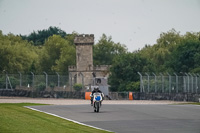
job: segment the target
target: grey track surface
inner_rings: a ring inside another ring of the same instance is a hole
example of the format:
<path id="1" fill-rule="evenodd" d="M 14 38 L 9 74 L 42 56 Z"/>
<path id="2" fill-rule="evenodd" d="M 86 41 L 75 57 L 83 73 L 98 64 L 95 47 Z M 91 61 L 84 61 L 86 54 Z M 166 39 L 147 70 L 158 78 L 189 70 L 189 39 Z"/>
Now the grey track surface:
<path id="1" fill-rule="evenodd" d="M 120 133 L 200 133 L 200 106 L 190 105 L 133 105 L 124 104 L 126 105 L 118 104 L 120 105 L 114 104 L 106 105 L 102 106 L 99 113 L 94 113 L 93 108 L 89 105 L 59 105 L 37 106 L 32 106 L 32 108 L 51 113 L 70 119 L 101 128 L 115 132 Z"/>

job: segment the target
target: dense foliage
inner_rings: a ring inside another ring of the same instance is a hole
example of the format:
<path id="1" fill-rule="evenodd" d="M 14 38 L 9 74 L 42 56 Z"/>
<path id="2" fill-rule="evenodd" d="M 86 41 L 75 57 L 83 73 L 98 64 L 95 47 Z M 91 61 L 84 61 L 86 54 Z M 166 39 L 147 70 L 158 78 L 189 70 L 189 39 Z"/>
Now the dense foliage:
<path id="1" fill-rule="evenodd" d="M 51 73 L 56 71 L 58 72 L 67 74 L 68 72 L 68 66 L 71 65 L 75 65 L 75 46 L 73 45 L 73 41 L 76 34 L 77 33 L 73 33 L 63 37 L 59 35 L 53 35 L 47 38 L 43 45 L 39 46 L 32 45 L 32 39 L 30 42 L 26 40 L 23 40 L 22 37 L 13 34 L 3 35 L 2 31 L 0 31 L 0 70 L 2 73 L 4 69 L 5 70 L 9 73 L 18 73 L 16 72 L 28 73 L 32 72 L 38 74 L 36 73 L 41 73 L 44 71 L 48 73 Z M 37 33 L 40 34 L 42 33 Z"/>
<path id="2" fill-rule="evenodd" d="M 112 91 L 137 91 L 139 88 L 139 76 L 137 72 L 145 73 L 146 72 L 162 73 L 169 72 L 174 72 L 178 73 L 182 72 L 200 73 L 200 32 L 194 33 L 192 32 L 188 32 L 184 35 L 179 35 L 181 34 L 173 29 L 165 33 L 161 33 L 159 38 L 157 39 L 157 43 L 153 45 L 147 45 L 140 50 L 132 52 L 128 52 L 126 46 L 118 43 L 113 42 L 111 37 L 103 34 L 99 41 L 93 46 L 94 61 L 94 65 L 111 65 L 109 82 Z M 49 29 L 31 33 L 29 36 L 20 36 L 11 34 L 5 35 L 0 31 L 0 71 L 5 70 L 10 73 L 15 73 L 19 71 L 24 73 L 28 72 L 41 73 L 44 71 L 50 73 L 58 72 L 68 74 L 68 65 L 75 65 L 76 60 L 75 51 L 75 47 L 73 43 L 74 37 L 78 34 L 76 33 L 68 34 L 56 27 L 50 27 Z"/>
<path id="3" fill-rule="evenodd" d="M 36 33 L 35 31 L 31 33 L 31 34 L 27 36 L 25 35 L 21 35 L 22 38 L 29 41 L 30 42 L 31 42 L 36 46 L 43 45 L 46 39 L 49 39 L 47 38 L 53 35 L 60 35 L 61 37 L 65 37 L 67 35 L 66 32 L 57 27 L 50 27 L 46 30 L 47 29 L 42 30 L 38 30 Z"/>
<path id="4" fill-rule="evenodd" d="M 73 87 L 75 91 L 81 91 L 82 87 L 83 89 L 82 84 L 75 84 Z"/>
<path id="5" fill-rule="evenodd" d="M 33 63 L 38 61 L 38 58 L 39 56 L 36 51 L 38 50 L 38 48 L 31 45 L 28 41 L 22 40 L 22 38 L 18 36 L 12 35 L 14 34 L 3 35 L 1 31 L 0 32 L 0 71 L 6 70 L 11 73 L 19 71 L 29 71 Z"/>
<path id="6" fill-rule="evenodd" d="M 156 66 L 156 72 L 178 72 L 176 73 L 183 72 L 199 72 L 200 65 L 199 61 L 200 57 L 200 32 L 196 33 L 192 33 L 188 32 L 184 35 L 181 35 L 173 29 L 166 33 L 162 33 L 157 41 L 157 43 L 152 46 L 147 46 L 140 51 L 139 52 Z"/>
<path id="7" fill-rule="evenodd" d="M 117 57 L 115 56 L 120 55 L 127 52 L 127 50 L 126 46 L 119 43 L 115 43 L 113 42 L 111 37 L 110 36 L 108 37 L 104 34 L 103 34 L 99 41 L 98 41 L 96 45 L 94 45 L 94 56 L 93 54 L 94 61 L 94 65 L 102 65 L 100 64 L 108 65 L 112 65 L 114 57 Z"/>
<path id="8" fill-rule="evenodd" d="M 111 73 L 109 79 L 109 83 L 111 86 L 111 90 L 114 91 L 123 91 L 138 90 L 139 88 L 139 83 L 138 85 L 139 77 L 137 73 L 138 72 L 145 72 L 154 71 L 154 65 L 146 58 L 142 57 L 140 53 L 136 52 L 132 52 L 134 53 L 126 53 L 116 57 L 114 60 L 113 64 L 110 71 L 111 71 Z"/>
<path id="9" fill-rule="evenodd" d="M 66 39 L 61 37 L 62 36 L 56 35 L 52 35 L 54 36 L 49 37 L 47 41 L 45 43 L 41 50 L 41 56 L 39 57 L 41 70 L 49 72 L 54 71 L 55 73 L 55 71 L 59 72 L 66 73 L 69 65 L 75 65 L 75 49 L 74 45 L 70 45 L 72 44 Z"/>

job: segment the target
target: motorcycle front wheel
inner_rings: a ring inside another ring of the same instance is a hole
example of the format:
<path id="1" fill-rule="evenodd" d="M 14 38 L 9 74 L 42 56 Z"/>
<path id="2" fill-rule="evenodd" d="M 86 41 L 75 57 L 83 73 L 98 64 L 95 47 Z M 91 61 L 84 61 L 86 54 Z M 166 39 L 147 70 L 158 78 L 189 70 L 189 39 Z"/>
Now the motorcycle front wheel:
<path id="1" fill-rule="evenodd" d="M 100 102 L 95 102 L 94 105 L 94 112 L 99 112 L 100 104 Z"/>
<path id="2" fill-rule="evenodd" d="M 99 112 L 100 102 L 97 102 L 96 105 L 96 111 Z"/>

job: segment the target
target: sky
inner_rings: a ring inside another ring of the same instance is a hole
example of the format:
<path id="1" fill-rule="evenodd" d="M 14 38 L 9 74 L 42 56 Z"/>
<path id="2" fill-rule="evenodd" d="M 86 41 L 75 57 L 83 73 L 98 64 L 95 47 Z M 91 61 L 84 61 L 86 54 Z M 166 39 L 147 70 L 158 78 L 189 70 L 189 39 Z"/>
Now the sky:
<path id="1" fill-rule="evenodd" d="M 34 31 L 47 29 L 51 26 L 55 26 L 68 33 L 77 32 L 80 34 L 94 34 L 96 44 L 103 33 L 112 37 L 113 42 L 124 44 L 130 52 L 143 48 L 146 44 L 150 45 L 154 45 L 162 32 L 168 32 L 173 28 L 181 34 L 183 35 L 187 32 L 200 32 L 200 0 L 0 0 L 0 30 L 5 34 L 11 33 L 15 34 L 28 35 Z"/>

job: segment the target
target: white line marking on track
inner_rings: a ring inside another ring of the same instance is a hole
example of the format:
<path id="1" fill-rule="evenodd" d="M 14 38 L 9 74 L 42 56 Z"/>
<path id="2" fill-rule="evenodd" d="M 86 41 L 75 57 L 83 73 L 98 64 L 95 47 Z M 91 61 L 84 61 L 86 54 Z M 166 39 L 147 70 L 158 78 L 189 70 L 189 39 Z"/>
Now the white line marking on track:
<path id="1" fill-rule="evenodd" d="M 78 124 L 93 128 L 105 131 L 112 132 L 114 131 L 104 130 L 106 129 L 104 129 L 89 125 L 83 123 L 70 119 L 64 117 L 51 113 L 50 113 L 36 109 L 31 107 L 25 106 L 23 107 L 25 107 L 32 110 L 44 113 L 50 115 L 60 118 L 62 118 L 62 119 L 70 121 L 75 123 Z"/>

